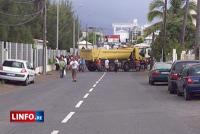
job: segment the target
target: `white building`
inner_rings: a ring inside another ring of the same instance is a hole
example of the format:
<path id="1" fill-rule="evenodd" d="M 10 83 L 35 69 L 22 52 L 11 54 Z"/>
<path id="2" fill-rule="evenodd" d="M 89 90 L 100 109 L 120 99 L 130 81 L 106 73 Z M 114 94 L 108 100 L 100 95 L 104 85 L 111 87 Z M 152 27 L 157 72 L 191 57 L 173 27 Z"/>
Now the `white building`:
<path id="1" fill-rule="evenodd" d="M 133 35 L 138 33 L 139 31 L 142 35 L 143 31 L 142 27 L 138 25 L 138 20 L 136 19 L 134 19 L 133 22 L 129 23 L 114 23 L 112 24 L 113 30 L 113 34 L 116 35 L 120 35 L 120 41 L 123 43 L 127 42 L 130 38 L 131 36 L 130 37 L 131 33 Z"/>

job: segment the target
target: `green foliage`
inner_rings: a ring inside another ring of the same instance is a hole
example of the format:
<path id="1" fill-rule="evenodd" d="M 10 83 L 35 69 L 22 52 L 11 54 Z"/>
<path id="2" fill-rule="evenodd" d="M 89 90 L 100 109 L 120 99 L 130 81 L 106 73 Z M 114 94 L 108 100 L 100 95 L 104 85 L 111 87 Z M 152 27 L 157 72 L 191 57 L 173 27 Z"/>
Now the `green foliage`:
<path id="1" fill-rule="evenodd" d="M 146 36 L 158 30 L 160 31 L 160 33 L 156 38 L 156 39 L 152 45 L 153 55 L 158 60 L 160 60 L 162 51 L 162 47 L 164 47 L 164 52 L 166 56 L 166 58 L 171 59 L 172 53 L 172 49 L 177 49 L 178 58 L 179 57 L 182 50 L 184 49 L 188 49 L 192 48 L 195 41 L 195 26 L 192 21 L 193 21 L 195 16 L 191 14 L 191 11 L 196 11 L 196 5 L 194 2 L 190 1 L 189 6 L 188 20 L 187 21 L 185 40 L 185 48 L 182 48 L 182 46 L 180 46 L 180 39 L 183 26 L 183 19 L 185 8 L 185 1 L 183 0 L 170 0 L 169 6 L 167 10 L 167 18 L 166 37 L 167 39 L 166 46 L 163 46 L 163 36 L 162 38 L 163 32 L 163 16 L 161 15 L 163 12 L 164 5 L 163 0 L 153 0 L 151 4 L 150 5 L 150 10 L 148 14 L 148 19 L 151 23 L 155 18 L 159 19 L 159 22 L 156 23 L 149 27 L 145 29 L 145 34 Z"/>
<path id="2" fill-rule="evenodd" d="M 96 32 L 89 32 L 88 35 L 87 40 L 85 37 L 84 41 L 85 40 L 91 43 L 97 42 L 96 43 L 100 40 L 101 36 L 96 34 L 94 33 Z M 96 36 L 96 37 L 95 38 L 95 36 Z M 96 40 L 95 41 L 95 39 L 96 39 Z"/>
<path id="3" fill-rule="evenodd" d="M 137 39 L 137 44 L 143 43 L 144 42 L 144 38 L 141 36 L 140 35 Z"/>
<path id="4" fill-rule="evenodd" d="M 14 0 L 0 0 L 0 39 L 1 41 L 5 41 L 25 43 L 33 43 L 33 39 L 43 39 L 43 19 L 42 10 L 44 5 L 43 1 L 39 0 L 35 0 L 31 3 L 21 3 Z M 72 35 L 73 31 L 73 22 L 75 19 L 76 29 L 76 36 L 78 32 L 77 26 L 80 30 L 80 26 L 79 22 L 78 17 L 75 17 L 74 14 L 72 4 L 69 0 L 60 0 L 60 10 L 59 14 L 60 18 L 59 25 L 60 26 L 59 31 L 59 49 L 68 49 L 73 46 L 72 45 L 73 39 Z M 57 3 L 54 1 L 48 0 L 47 5 L 48 10 L 47 11 L 47 39 L 49 43 L 47 45 L 53 49 L 57 48 L 56 47 L 56 23 Z M 79 37 L 76 37 L 76 42 L 78 38 Z"/>

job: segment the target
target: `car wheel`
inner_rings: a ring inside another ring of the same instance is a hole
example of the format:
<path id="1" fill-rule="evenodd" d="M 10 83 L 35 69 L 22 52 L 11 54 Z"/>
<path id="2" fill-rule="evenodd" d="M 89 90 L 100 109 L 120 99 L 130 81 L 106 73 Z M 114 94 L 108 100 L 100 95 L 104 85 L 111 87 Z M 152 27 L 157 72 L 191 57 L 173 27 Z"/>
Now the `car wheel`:
<path id="1" fill-rule="evenodd" d="M 29 82 L 29 77 L 28 75 L 24 83 L 24 86 L 28 86 Z"/>
<path id="2" fill-rule="evenodd" d="M 35 82 L 35 75 L 33 79 L 31 82 L 33 85 Z"/>
<path id="3" fill-rule="evenodd" d="M 168 90 L 170 94 L 174 94 L 177 93 L 173 90 L 175 89 L 172 89 L 171 85 L 170 87 L 168 83 L 168 85 Z"/>
<path id="4" fill-rule="evenodd" d="M 154 81 L 150 78 L 149 79 L 149 83 L 150 85 L 154 85 Z"/>
<path id="5" fill-rule="evenodd" d="M 184 88 L 184 97 L 186 101 L 191 100 L 191 94 L 186 91 L 186 88 Z"/>

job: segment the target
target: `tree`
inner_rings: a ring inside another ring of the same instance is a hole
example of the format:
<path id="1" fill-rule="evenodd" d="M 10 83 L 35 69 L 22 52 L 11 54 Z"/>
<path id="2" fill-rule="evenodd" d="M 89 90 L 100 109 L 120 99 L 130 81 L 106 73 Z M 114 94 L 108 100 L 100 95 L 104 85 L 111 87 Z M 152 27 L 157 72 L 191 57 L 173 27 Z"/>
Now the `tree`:
<path id="1" fill-rule="evenodd" d="M 186 0 L 171 0 L 169 1 L 169 5 L 166 11 L 167 12 L 166 17 L 166 27 L 164 27 L 164 14 L 160 13 L 165 13 L 164 10 L 166 6 L 164 1 L 162 0 L 154 0 L 150 5 L 150 10 L 148 14 L 148 19 L 151 23 L 154 19 L 158 18 L 158 22 L 150 26 L 146 29 L 145 30 L 146 35 L 154 34 L 155 31 L 160 31 L 160 34 L 158 35 L 160 39 L 153 41 L 154 44 L 164 46 L 164 48 L 168 47 L 169 48 L 172 41 L 176 44 L 180 43 L 181 37 L 180 33 L 182 33 L 183 29 L 183 24 L 185 9 L 188 3 L 188 11 L 187 18 L 188 18 L 185 23 L 187 29 L 185 31 L 185 44 L 186 48 L 191 47 L 194 42 L 194 38 L 190 35 L 194 35 L 194 30 L 195 26 L 193 23 L 193 19 L 196 17 L 190 12 L 192 11 L 196 11 L 196 5 L 194 2 L 190 1 L 186 3 Z M 171 50 L 165 49 L 164 51 L 167 55 Z M 166 42 L 165 46 L 162 44 Z M 164 29 L 166 29 L 166 33 L 165 31 Z M 162 38 L 165 37 L 167 38 Z"/>
<path id="2" fill-rule="evenodd" d="M 24 43 L 33 43 L 33 39 L 42 39 L 43 35 L 43 19 L 42 14 L 44 6 L 44 0 L 32 0 L 28 2 L 11 0 L 0 0 L 0 40 L 2 41 L 6 41 Z M 77 21 L 76 22 L 77 27 L 80 27 L 80 24 L 78 20 L 74 15 L 72 4 L 69 0 L 60 0 L 60 22 L 59 37 L 60 35 L 59 42 L 59 49 L 65 49 L 69 50 L 70 47 L 72 47 L 72 28 L 73 20 Z M 46 45 L 54 50 L 56 47 L 56 11 L 57 4 L 56 1 L 48 0 L 47 1 L 47 8 L 48 6 L 47 15 L 47 41 L 50 42 Z"/>

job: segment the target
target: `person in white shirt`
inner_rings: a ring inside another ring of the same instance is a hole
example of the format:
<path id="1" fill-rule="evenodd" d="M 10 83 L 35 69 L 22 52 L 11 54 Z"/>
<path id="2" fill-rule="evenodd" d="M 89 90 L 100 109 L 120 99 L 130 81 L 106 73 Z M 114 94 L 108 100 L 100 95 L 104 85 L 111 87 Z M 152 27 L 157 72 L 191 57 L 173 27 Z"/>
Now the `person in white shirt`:
<path id="1" fill-rule="evenodd" d="M 105 61 L 105 67 L 106 71 L 109 71 L 109 60 L 107 58 Z"/>
<path id="2" fill-rule="evenodd" d="M 57 56 L 56 55 L 55 61 L 56 71 L 60 70 L 59 69 L 59 60 Z"/>
<path id="3" fill-rule="evenodd" d="M 64 60 L 67 65 L 67 57 L 65 55 Z"/>
<path id="4" fill-rule="evenodd" d="M 73 56 L 71 63 L 70 61 L 70 66 L 72 70 L 72 76 L 73 82 L 74 82 L 78 81 L 76 79 L 76 75 L 78 68 L 79 64 L 75 59 Z"/>

